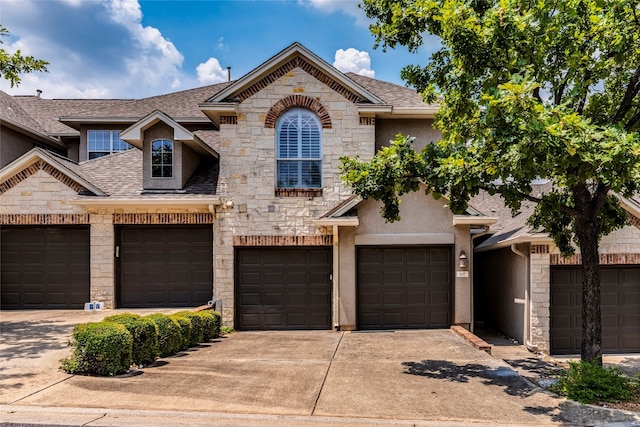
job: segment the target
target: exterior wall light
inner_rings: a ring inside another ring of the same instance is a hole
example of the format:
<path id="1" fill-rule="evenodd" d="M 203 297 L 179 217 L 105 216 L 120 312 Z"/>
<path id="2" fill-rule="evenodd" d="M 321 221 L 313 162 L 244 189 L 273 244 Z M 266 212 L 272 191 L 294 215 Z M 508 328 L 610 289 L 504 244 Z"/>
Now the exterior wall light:
<path id="1" fill-rule="evenodd" d="M 462 250 L 460 251 L 459 260 L 459 267 L 463 269 L 466 269 L 468 266 L 468 261 L 467 256 L 464 250 Z"/>

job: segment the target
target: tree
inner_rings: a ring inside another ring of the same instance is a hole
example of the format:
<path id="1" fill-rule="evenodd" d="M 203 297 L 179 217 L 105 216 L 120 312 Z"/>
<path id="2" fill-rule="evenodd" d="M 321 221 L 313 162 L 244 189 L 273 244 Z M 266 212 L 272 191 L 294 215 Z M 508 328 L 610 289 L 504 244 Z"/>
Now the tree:
<path id="1" fill-rule="evenodd" d="M 49 63 L 43 60 L 36 59 L 32 56 L 22 56 L 21 51 L 17 50 L 14 54 L 10 54 L 3 49 L 0 49 L 0 76 L 10 82 L 11 87 L 18 86 L 21 81 L 20 74 L 38 71 L 47 72 L 46 66 Z M 0 37 L 6 37 L 9 35 L 9 31 L 0 24 Z M 0 39 L 0 45 L 4 42 Z"/>
<path id="2" fill-rule="evenodd" d="M 574 253 L 574 242 L 580 248 L 584 277 L 582 297 L 582 359 L 601 361 L 600 281 L 598 248 L 601 237 L 623 226 L 628 219 L 616 196 L 628 197 L 640 190 L 640 4 L 635 0 L 491 1 L 485 0 L 364 0 L 363 9 L 375 22 L 369 27 L 376 38 L 376 47 L 393 48 L 400 44 L 417 53 L 426 32 L 439 36 L 442 45 L 424 66 L 407 65 L 400 76 L 419 91 L 426 102 L 441 104 L 434 125 L 442 131 L 442 139 L 419 153 L 412 149 L 411 138 L 400 135 L 370 161 L 343 158 L 343 179 L 362 197 L 383 201 L 382 215 L 389 221 L 399 220 L 399 197 L 426 184 L 426 194 L 445 195 L 453 212 L 463 212 L 470 198 L 481 190 L 500 195 L 515 214 L 525 200 L 537 203 L 529 222 L 534 228 L 546 230 L 565 257 Z M 538 177 L 551 178 L 554 189 L 542 196 L 532 194 L 531 181 Z"/>

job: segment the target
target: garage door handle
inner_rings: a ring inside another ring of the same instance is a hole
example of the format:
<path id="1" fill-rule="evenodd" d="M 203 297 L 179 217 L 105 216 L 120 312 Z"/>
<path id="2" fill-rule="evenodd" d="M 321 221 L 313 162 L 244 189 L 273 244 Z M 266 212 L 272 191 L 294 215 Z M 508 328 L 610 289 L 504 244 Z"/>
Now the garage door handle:
<path id="1" fill-rule="evenodd" d="M 115 257 L 118 258 L 119 258 L 119 248 L 120 250 L 119 246 L 116 246 L 115 251 Z"/>

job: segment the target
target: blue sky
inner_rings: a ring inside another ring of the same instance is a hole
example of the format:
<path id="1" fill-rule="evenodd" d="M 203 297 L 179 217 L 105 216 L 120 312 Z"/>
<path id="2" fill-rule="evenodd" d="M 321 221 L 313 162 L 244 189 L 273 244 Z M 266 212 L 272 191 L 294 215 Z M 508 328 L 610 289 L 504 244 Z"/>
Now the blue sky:
<path id="1" fill-rule="evenodd" d="M 402 47 L 384 52 L 381 48 L 373 49 L 374 39 L 368 28 L 370 22 L 355 0 L 213 0 L 187 1 L 101 0 L 0 0 L 0 23 L 10 30 L 11 37 L 4 40 L 3 48 L 11 52 L 20 49 L 23 53 L 50 61 L 49 72 L 24 75 L 19 87 L 10 88 L 5 80 L 0 81 L 0 89 L 12 94 L 35 94 L 36 89 L 42 89 L 44 98 L 137 98 L 176 91 L 226 80 L 226 66 L 232 67 L 232 78 L 237 79 L 297 40 L 337 68 L 401 84 L 400 71 L 404 65 L 426 63 L 430 55 L 438 46 L 434 38 L 428 38 L 418 54 L 412 54 Z"/>

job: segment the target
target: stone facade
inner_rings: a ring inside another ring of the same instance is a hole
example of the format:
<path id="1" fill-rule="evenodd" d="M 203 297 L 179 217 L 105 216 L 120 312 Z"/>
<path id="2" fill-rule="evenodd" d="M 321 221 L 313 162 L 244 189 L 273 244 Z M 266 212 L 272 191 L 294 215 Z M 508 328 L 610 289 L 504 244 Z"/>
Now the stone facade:
<path id="1" fill-rule="evenodd" d="M 215 298 L 223 301 L 225 312 L 231 315 L 234 310 L 234 246 L 245 236 L 279 236 L 288 244 L 296 244 L 296 240 L 287 237 L 324 236 L 332 232 L 314 224 L 313 220 L 349 196 L 351 192 L 340 182 L 339 171 L 340 157 L 359 155 L 363 158 L 370 158 L 374 153 L 375 127 L 361 125 L 356 105 L 300 68 L 295 68 L 244 100 L 237 106 L 237 123 L 220 124 L 220 149 L 221 164 L 219 188 L 233 199 L 234 207 L 230 209 L 220 207 L 216 213 L 214 262 Z M 275 127 L 277 120 L 274 111 L 282 112 L 297 106 L 307 108 L 309 104 L 323 114 L 322 143 L 322 191 L 309 194 L 278 192 L 276 188 Z M 225 322 L 229 323 L 232 319 L 226 317 Z M 299 244 L 306 245 L 303 238 Z"/>
<path id="2" fill-rule="evenodd" d="M 530 270 L 531 296 L 530 308 L 531 342 L 540 349 L 548 352 L 550 348 L 550 302 L 551 298 L 550 283 L 551 279 L 550 270 L 552 265 L 581 265 L 581 258 L 579 252 L 568 258 L 563 258 L 555 245 L 531 245 Z M 633 226 L 627 226 L 602 238 L 600 245 L 600 265 L 640 265 L 640 230 Z"/>

